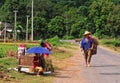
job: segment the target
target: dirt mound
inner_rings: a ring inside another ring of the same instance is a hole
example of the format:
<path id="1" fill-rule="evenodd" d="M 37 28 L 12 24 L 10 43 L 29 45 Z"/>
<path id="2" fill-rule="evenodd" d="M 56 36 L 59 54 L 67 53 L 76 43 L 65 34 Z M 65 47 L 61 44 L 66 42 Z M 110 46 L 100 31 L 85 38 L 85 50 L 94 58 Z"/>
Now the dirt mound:
<path id="1" fill-rule="evenodd" d="M 6 56 L 8 57 L 12 57 L 17 58 L 17 52 L 13 51 L 14 50 L 9 50 L 8 52 L 7 50 Z"/>
<path id="2" fill-rule="evenodd" d="M 0 79 L 3 78 L 4 78 L 4 74 L 1 70 L 0 72 Z"/>

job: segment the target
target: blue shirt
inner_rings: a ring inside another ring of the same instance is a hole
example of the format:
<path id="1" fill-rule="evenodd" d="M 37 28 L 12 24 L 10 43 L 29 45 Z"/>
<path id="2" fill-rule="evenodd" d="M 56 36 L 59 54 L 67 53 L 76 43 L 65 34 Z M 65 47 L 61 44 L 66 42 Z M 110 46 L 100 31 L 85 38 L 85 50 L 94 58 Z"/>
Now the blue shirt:
<path id="1" fill-rule="evenodd" d="M 80 47 L 84 49 L 82 50 L 87 50 L 91 48 L 93 43 L 94 43 L 94 42 L 93 38 L 90 38 L 89 36 L 88 41 L 87 43 L 85 38 L 83 38 L 80 44 Z"/>

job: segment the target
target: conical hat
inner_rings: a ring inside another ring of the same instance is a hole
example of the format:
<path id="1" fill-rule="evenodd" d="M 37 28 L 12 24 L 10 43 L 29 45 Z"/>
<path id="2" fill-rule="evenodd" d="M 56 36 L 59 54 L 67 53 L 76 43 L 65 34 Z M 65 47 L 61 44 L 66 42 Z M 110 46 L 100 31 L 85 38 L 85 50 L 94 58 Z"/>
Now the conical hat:
<path id="1" fill-rule="evenodd" d="M 92 33 L 88 31 L 84 31 L 86 32 L 82 35 L 90 35 Z"/>

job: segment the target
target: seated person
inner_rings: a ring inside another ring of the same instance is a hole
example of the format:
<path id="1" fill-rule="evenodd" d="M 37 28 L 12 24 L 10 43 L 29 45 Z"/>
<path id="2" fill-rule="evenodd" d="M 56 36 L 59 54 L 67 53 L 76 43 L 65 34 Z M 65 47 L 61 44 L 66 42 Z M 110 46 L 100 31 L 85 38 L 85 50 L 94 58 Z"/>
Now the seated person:
<path id="1" fill-rule="evenodd" d="M 37 75 L 38 77 L 40 73 L 43 72 L 43 69 L 41 65 L 40 64 L 40 55 L 36 54 L 36 56 L 35 56 L 33 61 L 34 65 L 34 70 L 37 71 Z"/>

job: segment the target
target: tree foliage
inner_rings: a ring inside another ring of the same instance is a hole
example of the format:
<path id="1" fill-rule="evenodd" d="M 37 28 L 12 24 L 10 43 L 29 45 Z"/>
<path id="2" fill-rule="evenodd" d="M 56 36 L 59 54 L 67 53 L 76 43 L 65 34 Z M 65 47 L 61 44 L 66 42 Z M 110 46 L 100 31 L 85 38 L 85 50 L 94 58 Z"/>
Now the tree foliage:
<path id="1" fill-rule="evenodd" d="M 65 27 L 64 24 L 65 26 L 64 22 L 64 18 L 60 16 L 56 16 L 55 18 L 51 19 L 51 20 L 48 25 L 48 31 L 49 37 L 54 37 L 56 35 L 60 37 L 63 37 L 65 35 L 66 31 Z"/>
<path id="2" fill-rule="evenodd" d="M 107 37 L 119 37 L 120 35 L 120 1 L 118 0 L 34 0 L 34 35 L 35 35 L 34 39 L 38 39 L 42 38 L 44 39 L 53 37 L 57 35 L 60 38 L 62 38 L 66 36 L 70 36 L 76 38 L 81 37 L 85 30 L 88 30 L 92 32 L 92 33 L 100 38 Z M 14 25 L 14 10 L 17 10 L 17 26 L 22 26 L 22 30 L 23 34 L 21 34 L 21 39 L 23 35 L 24 36 L 25 36 L 26 26 L 26 15 L 30 15 L 29 20 L 29 37 L 31 33 L 31 4 L 32 0 L 0 0 L 0 21 L 12 23 L 10 24 Z"/>

